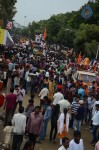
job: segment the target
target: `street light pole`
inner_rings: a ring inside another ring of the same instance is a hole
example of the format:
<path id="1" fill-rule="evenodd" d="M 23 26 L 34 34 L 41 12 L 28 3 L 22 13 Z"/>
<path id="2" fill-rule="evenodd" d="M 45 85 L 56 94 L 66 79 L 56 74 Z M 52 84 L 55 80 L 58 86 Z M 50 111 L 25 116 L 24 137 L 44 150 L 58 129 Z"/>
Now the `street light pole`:
<path id="1" fill-rule="evenodd" d="M 24 20 L 25 18 L 24 23 L 25 28 L 26 26 L 26 20 L 27 16 L 24 16 Z"/>

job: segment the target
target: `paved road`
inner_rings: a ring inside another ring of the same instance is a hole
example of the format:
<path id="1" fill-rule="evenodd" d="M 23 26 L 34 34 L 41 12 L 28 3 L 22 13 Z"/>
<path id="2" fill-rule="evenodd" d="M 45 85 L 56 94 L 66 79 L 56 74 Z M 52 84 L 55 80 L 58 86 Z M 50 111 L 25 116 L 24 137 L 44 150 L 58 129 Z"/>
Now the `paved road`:
<path id="1" fill-rule="evenodd" d="M 51 143 L 48 138 L 49 136 L 50 128 L 50 124 L 49 122 L 47 133 L 47 135 L 44 141 L 40 144 L 36 144 L 35 150 L 57 150 L 59 147 L 58 140 L 56 140 L 56 144 Z M 94 150 L 94 147 L 90 145 L 90 140 L 91 142 L 92 135 L 89 130 L 88 127 L 89 126 L 83 125 L 81 130 L 82 136 L 82 137 L 84 140 L 84 142 L 85 150 Z M 2 143 L 4 139 L 3 128 L 4 128 L 2 123 L 1 125 L 0 123 L 0 140 Z M 28 102 L 29 96 L 29 95 L 26 95 L 24 98 L 24 102 L 23 104 L 25 108 Z M 35 100 L 35 106 L 39 104 L 39 99 L 36 95 Z M 73 137 L 73 129 L 70 129 L 70 133 L 69 135 L 71 140 Z M 0 108 L 0 112 L 3 112 L 3 110 L 4 109 Z M 23 146 L 26 140 L 24 139 L 23 144 Z M 9 91 L 8 90 L 6 91 L 5 92 L 5 93 Z M 1 147 L 0 150 L 2 149 Z M 22 150 L 22 148 L 20 149 Z M 8 88 L 9 90 L 9 87 Z"/>

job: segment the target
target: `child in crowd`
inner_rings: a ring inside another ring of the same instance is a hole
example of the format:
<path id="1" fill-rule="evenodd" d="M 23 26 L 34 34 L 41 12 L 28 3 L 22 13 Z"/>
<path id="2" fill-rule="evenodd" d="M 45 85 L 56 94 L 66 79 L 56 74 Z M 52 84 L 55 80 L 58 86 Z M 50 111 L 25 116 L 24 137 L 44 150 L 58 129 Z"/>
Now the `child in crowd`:
<path id="1" fill-rule="evenodd" d="M 6 127 L 4 129 L 5 137 L 3 146 L 7 149 L 11 148 L 10 147 L 10 143 L 12 138 L 13 128 L 11 121 L 10 121 Z"/>

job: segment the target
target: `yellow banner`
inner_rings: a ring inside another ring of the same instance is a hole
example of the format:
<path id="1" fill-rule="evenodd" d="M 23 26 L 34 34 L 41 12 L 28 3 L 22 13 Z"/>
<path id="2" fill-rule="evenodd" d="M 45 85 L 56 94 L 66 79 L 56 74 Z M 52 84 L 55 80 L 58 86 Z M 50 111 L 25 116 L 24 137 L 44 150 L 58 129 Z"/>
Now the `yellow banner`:
<path id="1" fill-rule="evenodd" d="M 7 30 L 1 29 L 0 30 L 0 44 L 4 44 L 5 40 L 5 31 Z"/>

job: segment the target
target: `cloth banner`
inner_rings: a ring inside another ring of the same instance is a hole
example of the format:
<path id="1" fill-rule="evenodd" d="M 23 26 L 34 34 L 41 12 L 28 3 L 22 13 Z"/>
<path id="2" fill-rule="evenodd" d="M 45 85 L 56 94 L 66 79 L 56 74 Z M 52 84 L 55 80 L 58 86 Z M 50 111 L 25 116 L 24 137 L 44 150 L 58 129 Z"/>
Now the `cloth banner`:
<path id="1" fill-rule="evenodd" d="M 0 29 L 0 43 L 1 45 L 5 45 L 6 43 L 6 30 L 2 29 Z"/>
<path id="2" fill-rule="evenodd" d="M 0 29 L 0 44 L 3 45 L 7 46 L 8 47 L 14 44 L 13 40 L 11 36 L 8 31 L 4 29 Z"/>

